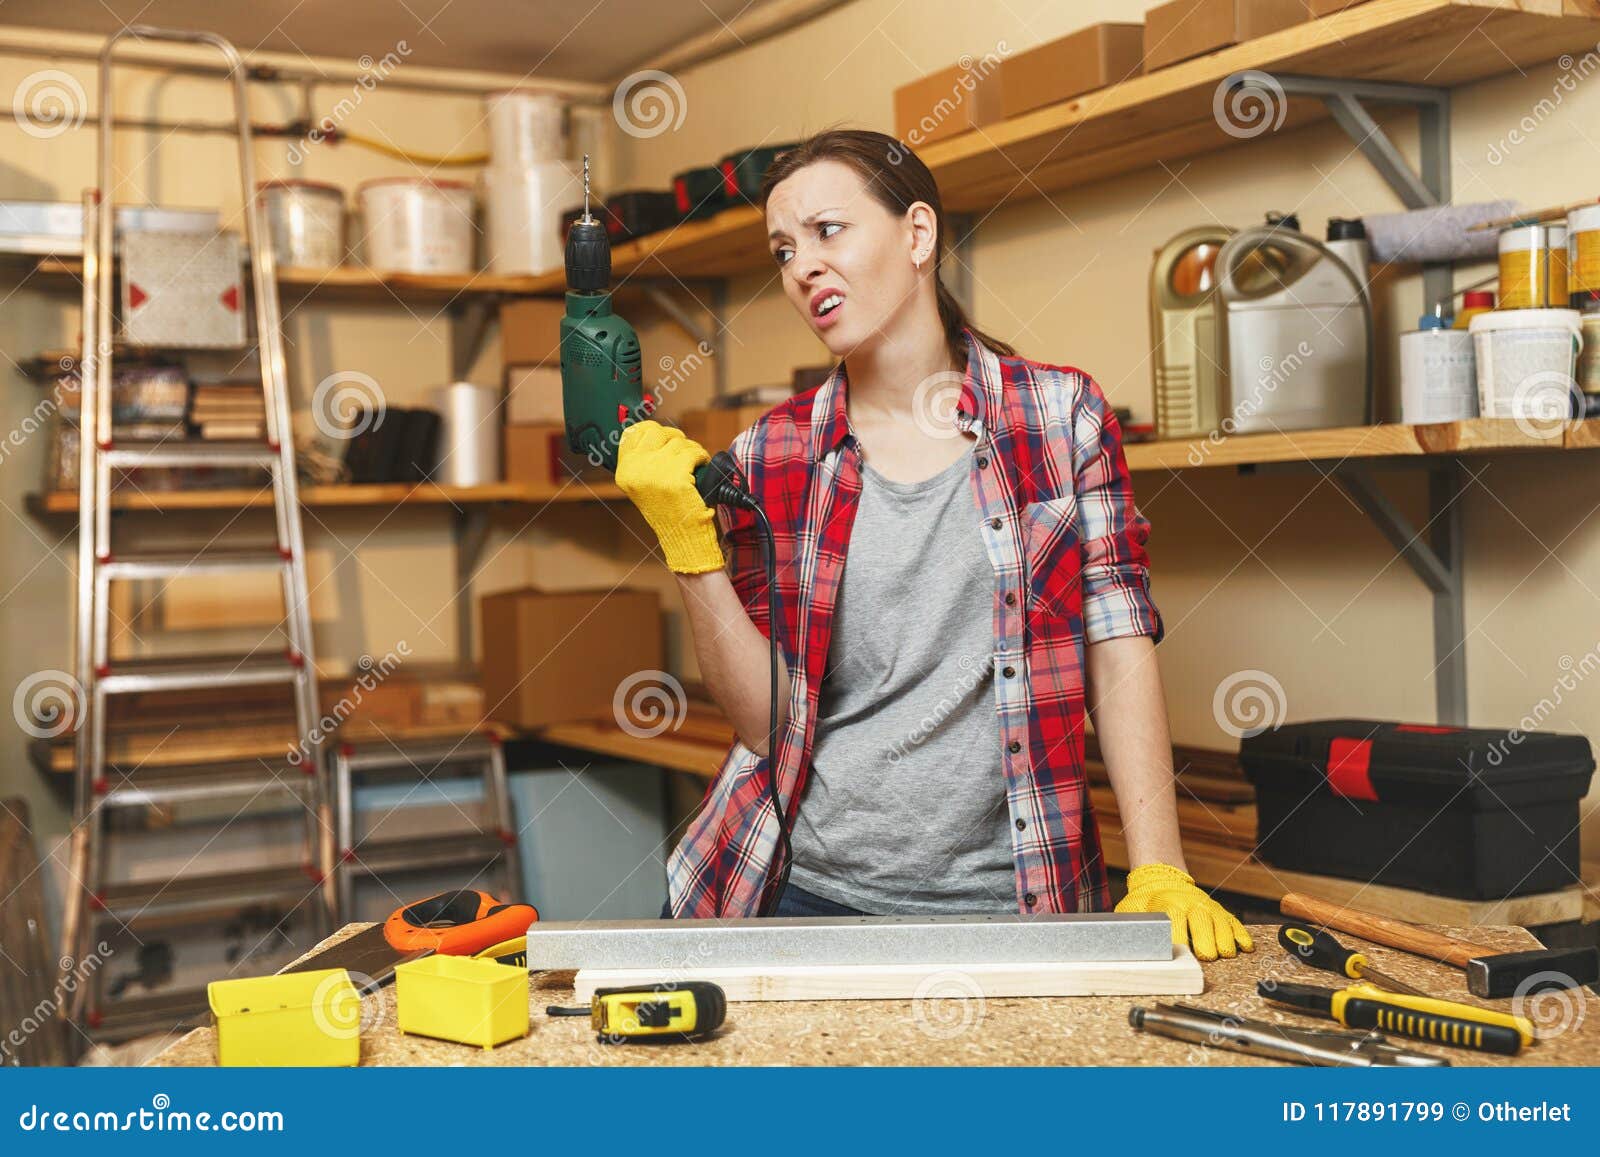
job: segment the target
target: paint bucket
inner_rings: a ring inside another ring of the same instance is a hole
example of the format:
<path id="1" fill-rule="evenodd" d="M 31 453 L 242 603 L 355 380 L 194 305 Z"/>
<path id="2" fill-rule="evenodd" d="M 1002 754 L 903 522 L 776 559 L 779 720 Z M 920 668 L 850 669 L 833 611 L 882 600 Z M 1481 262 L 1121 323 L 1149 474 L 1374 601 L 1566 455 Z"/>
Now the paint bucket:
<path id="1" fill-rule="evenodd" d="M 1472 338 L 1467 330 L 1444 327 L 1443 319 L 1433 315 L 1423 315 L 1417 330 L 1401 334 L 1399 340 L 1401 375 L 1401 423 L 1420 424 L 1461 420 L 1477 417 L 1479 403 Z"/>
<path id="2" fill-rule="evenodd" d="M 439 388 L 433 393 L 433 405 L 442 417 L 439 444 L 439 463 L 433 479 L 442 486 L 476 486 L 502 481 L 500 456 L 502 415 L 498 412 L 503 392 L 497 388 L 458 380 Z"/>
<path id="3" fill-rule="evenodd" d="M 1571 416 L 1576 384 L 1574 377 L 1577 356 L 1582 343 L 1579 312 L 1568 309 L 1497 310 L 1474 318 L 1468 329 L 1474 341 L 1479 397 L 1479 410 L 1481 417 L 1562 420 Z"/>
<path id="4" fill-rule="evenodd" d="M 366 264 L 377 271 L 423 274 L 460 274 L 474 271 L 474 196 L 470 186 L 462 182 L 401 178 L 389 178 L 365 182 L 357 189 L 363 220 L 363 253 Z"/>
<path id="5" fill-rule="evenodd" d="M 487 220 L 486 268 L 497 274 L 512 275 L 540 274 L 563 266 L 565 240 L 561 228 L 563 212 L 583 203 L 582 179 L 569 161 L 543 161 L 514 170 L 493 166 L 482 171 L 482 179 Z"/>
<path id="6" fill-rule="evenodd" d="M 1569 302 L 1567 229 L 1565 223 L 1543 223 L 1514 226 L 1498 234 L 1500 309 L 1524 309 L 1565 308 Z"/>
<path id="7" fill-rule="evenodd" d="M 301 180 L 280 180 L 260 183 L 259 188 L 276 261 L 279 266 L 328 270 L 341 264 L 344 257 L 344 193 L 339 187 L 323 183 Z"/>
<path id="8" fill-rule="evenodd" d="M 566 154 L 563 133 L 563 104 L 556 95 L 519 89 L 485 94 L 485 107 L 489 125 L 492 166 L 504 169 L 522 168 L 542 162 L 558 160 Z"/>
<path id="9" fill-rule="evenodd" d="M 1600 203 L 1570 211 L 1567 218 L 1569 242 L 1569 303 L 1571 307 L 1587 312 L 1600 309 Z"/>

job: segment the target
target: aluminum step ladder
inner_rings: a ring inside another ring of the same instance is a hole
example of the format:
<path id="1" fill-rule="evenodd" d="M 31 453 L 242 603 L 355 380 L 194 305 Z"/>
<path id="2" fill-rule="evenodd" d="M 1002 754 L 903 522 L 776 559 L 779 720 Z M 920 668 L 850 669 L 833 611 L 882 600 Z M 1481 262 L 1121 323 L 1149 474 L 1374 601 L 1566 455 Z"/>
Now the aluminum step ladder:
<path id="1" fill-rule="evenodd" d="M 63 969 L 85 959 L 108 925 L 139 940 L 142 925 L 211 922 L 241 905 L 275 903 L 294 913 L 308 907 L 317 932 L 331 931 L 336 913 L 331 867 L 333 827 L 316 722 L 319 710 L 303 540 L 273 251 L 258 202 L 245 68 L 234 46 L 215 34 L 133 25 L 109 37 L 100 53 L 98 187 L 85 193 L 80 435 L 79 537 L 74 662 L 84 710 L 75 733 L 75 815 L 63 930 Z M 114 226 L 113 125 L 113 57 L 125 39 L 209 46 L 221 53 L 230 72 L 266 434 L 262 442 L 187 441 L 131 442 L 115 439 L 112 419 Z M 113 881 L 106 874 L 108 819 L 124 808 L 175 806 L 203 799 L 258 800 L 264 793 L 285 796 L 305 813 L 305 838 L 299 861 L 262 870 L 215 872 L 200 861 L 174 879 L 150 882 Z M 203 577 L 225 584 L 247 574 L 277 574 L 281 584 L 287 647 L 276 653 L 123 661 L 110 655 L 110 605 L 113 583 Z M 284 761 L 222 764 L 197 760 L 187 767 L 121 770 L 107 766 L 109 706 L 120 696 L 266 686 L 287 688 L 294 720 L 284 719 Z M 140 550 L 112 540 L 112 486 L 118 470 L 196 467 L 258 468 L 271 482 L 274 540 L 265 546 L 216 545 L 198 553 Z M 204 1008 L 204 985 L 185 993 L 160 993 L 110 1009 L 103 984 L 74 986 L 65 1010 L 92 1032 L 114 1021 L 121 1037 Z"/>
<path id="2" fill-rule="evenodd" d="M 339 910 L 348 920 L 356 910 L 355 887 L 359 878 L 383 878 L 405 871 L 459 867 L 471 872 L 455 886 L 476 889 L 485 871 L 498 866 L 501 884 L 497 897 L 508 902 L 520 897 L 522 881 L 517 832 L 512 812 L 502 743 L 496 735 L 482 733 L 459 740 L 413 743 L 338 744 L 332 759 L 337 821 L 339 853 L 335 869 Z M 482 777 L 484 817 L 451 831 L 403 839 L 356 838 L 355 778 L 364 773 L 376 773 L 384 778 L 428 782 L 443 774 L 470 774 L 475 767 Z"/>

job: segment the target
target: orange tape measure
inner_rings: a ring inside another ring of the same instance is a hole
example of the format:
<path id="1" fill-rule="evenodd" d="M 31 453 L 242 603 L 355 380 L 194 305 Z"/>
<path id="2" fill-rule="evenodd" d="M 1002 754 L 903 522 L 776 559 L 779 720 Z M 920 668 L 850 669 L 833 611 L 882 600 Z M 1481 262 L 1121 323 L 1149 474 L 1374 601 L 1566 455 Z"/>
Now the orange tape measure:
<path id="1" fill-rule="evenodd" d="M 489 894 L 472 889 L 452 893 L 442 893 L 398 909 L 385 921 L 384 932 L 387 943 L 398 951 L 413 952 L 426 949 L 442 955 L 471 955 L 503 941 L 524 935 L 531 924 L 538 920 L 538 912 L 532 905 L 502 903 Z"/>

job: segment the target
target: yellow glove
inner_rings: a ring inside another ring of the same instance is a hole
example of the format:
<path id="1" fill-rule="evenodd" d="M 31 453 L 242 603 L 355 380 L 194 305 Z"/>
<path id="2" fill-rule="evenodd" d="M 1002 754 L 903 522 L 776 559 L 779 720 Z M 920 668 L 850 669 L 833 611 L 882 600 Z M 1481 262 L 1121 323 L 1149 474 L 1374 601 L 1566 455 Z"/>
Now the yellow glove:
<path id="1" fill-rule="evenodd" d="M 616 483 L 643 515 L 661 543 L 668 567 L 676 573 L 695 574 L 721 570 L 725 564 L 719 541 L 714 512 L 700 497 L 693 480 L 694 469 L 710 460 L 708 451 L 676 429 L 649 419 L 626 427 L 619 444 Z"/>
<path id="2" fill-rule="evenodd" d="M 1235 958 L 1238 948 L 1253 952 L 1253 941 L 1245 927 L 1219 904 L 1196 886 L 1192 878 L 1178 868 L 1163 863 L 1153 863 L 1134 868 L 1128 875 L 1128 895 L 1114 907 L 1116 912 L 1163 912 L 1170 917 L 1174 945 L 1182 946 L 1191 940 L 1195 956 L 1201 961 L 1213 961 L 1220 955 L 1225 958 Z"/>

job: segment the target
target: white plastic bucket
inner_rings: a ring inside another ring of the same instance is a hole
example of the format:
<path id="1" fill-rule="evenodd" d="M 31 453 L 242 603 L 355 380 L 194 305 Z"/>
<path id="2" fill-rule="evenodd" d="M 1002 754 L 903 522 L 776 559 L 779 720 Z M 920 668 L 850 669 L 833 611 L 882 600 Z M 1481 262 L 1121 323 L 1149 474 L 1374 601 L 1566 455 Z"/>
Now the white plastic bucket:
<path id="1" fill-rule="evenodd" d="M 263 182 L 259 187 L 276 262 L 279 266 L 324 269 L 340 266 L 344 257 L 344 196 L 342 190 L 332 185 L 300 180 Z"/>
<path id="2" fill-rule="evenodd" d="M 560 226 L 564 211 L 582 203 L 582 180 L 575 166 L 565 161 L 545 161 L 520 169 L 489 168 L 482 173 L 487 220 L 487 268 L 496 274 L 515 275 L 540 274 L 561 266 L 564 258 L 564 242 Z"/>
<path id="3" fill-rule="evenodd" d="M 471 187 L 463 183 L 407 178 L 392 178 L 364 182 L 358 189 L 363 221 L 363 254 L 366 264 L 377 271 L 428 274 L 457 274 L 474 272 L 474 197 Z"/>
<path id="4" fill-rule="evenodd" d="M 1562 420 L 1569 417 L 1576 389 L 1575 366 L 1582 343 L 1579 312 L 1568 309 L 1495 310 L 1474 317 L 1468 325 L 1475 347 L 1480 413 L 1481 417 Z"/>
<path id="5" fill-rule="evenodd" d="M 562 127 L 563 107 L 561 100 L 553 94 L 520 90 L 509 90 L 485 95 L 485 105 L 489 123 L 492 165 L 501 168 L 520 168 L 540 162 L 558 160 L 565 155 Z"/>

